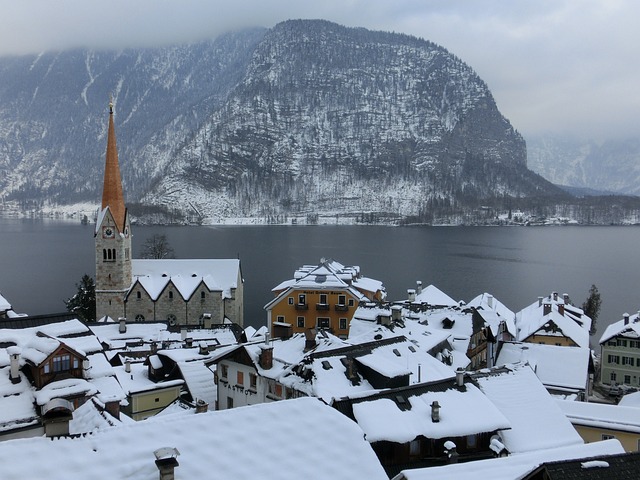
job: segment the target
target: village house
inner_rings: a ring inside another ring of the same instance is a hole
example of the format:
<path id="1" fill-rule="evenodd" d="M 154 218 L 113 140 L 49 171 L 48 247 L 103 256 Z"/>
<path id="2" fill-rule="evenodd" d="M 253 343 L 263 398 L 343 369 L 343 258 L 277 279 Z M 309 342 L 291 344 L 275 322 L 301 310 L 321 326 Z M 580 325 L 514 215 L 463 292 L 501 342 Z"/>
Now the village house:
<path id="1" fill-rule="evenodd" d="M 319 265 L 306 265 L 295 271 L 294 278 L 286 281 L 273 288 L 275 298 L 265 305 L 269 330 L 272 337 L 290 336 L 295 333 L 302 333 L 309 328 L 319 328 L 327 330 L 342 338 L 347 338 L 349 331 L 349 325 L 354 312 L 361 301 L 382 301 L 386 296 L 386 290 L 381 282 L 362 276 L 358 266 L 345 266 L 333 260 L 322 260 Z"/>
<path id="2" fill-rule="evenodd" d="M 640 312 L 633 315 L 624 314 L 623 319 L 610 325 L 606 328 L 599 341 L 601 352 L 600 379 L 602 384 L 613 386 L 620 385 L 636 388 L 640 387 Z"/>
<path id="3" fill-rule="evenodd" d="M 462 371 L 455 378 L 441 381 L 398 388 L 336 400 L 333 407 L 356 422 L 363 430 L 374 451 L 390 477 L 407 467 L 413 468 L 489 458 L 508 453 L 502 444 L 497 440 L 499 431 L 510 428 L 510 422 Z"/>
<path id="4" fill-rule="evenodd" d="M 177 326 L 199 326 L 207 328 L 214 324 L 230 322 L 243 326 L 243 281 L 239 259 L 199 259 L 183 260 L 163 259 L 133 260 L 131 219 L 124 200 L 115 133 L 113 104 L 110 103 L 102 204 L 98 214 L 94 231 L 96 275 L 96 314 L 98 319 L 107 317 L 117 321 L 122 317 L 141 322 L 162 320 Z"/>
<path id="5" fill-rule="evenodd" d="M 551 345 L 589 347 L 589 333 L 592 321 L 581 309 L 572 305 L 567 294 L 559 296 L 557 292 L 553 292 L 547 297 L 538 297 L 538 301 L 516 313 L 515 320 L 517 331 L 516 341 L 532 343 L 543 343 Z"/>
<path id="6" fill-rule="evenodd" d="M 557 404 L 587 444 L 613 438 L 619 440 L 626 452 L 640 452 L 640 410 L 634 407 L 627 407 L 618 405 L 567 401 L 559 400 Z"/>

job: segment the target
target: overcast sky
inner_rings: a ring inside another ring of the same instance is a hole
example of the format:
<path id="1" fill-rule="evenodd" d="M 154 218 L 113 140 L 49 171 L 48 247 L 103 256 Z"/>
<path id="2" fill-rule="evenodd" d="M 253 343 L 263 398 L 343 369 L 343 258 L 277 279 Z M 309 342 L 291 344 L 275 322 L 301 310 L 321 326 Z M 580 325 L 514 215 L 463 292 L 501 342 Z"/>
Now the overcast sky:
<path id="1" fill-rule="evenodd" d="M 488 84 L 502 112 L 524 136 L 548 132 L 562 134 L 573 133 L 599 138 L 617 136 L 640 135 L 640 96 L 637 91 L 640 84 L 640 0 L 233 0 L 0 0 L 0 55 L 33 53 L 77 47 L 112 48 L 165 45 L 214 37 L 220 33 L 247 26 L 270 27 L 283 20 L 295 18 L 321 18 L 345 25 L 412 34 L 440 44 L 469 64 Z"/>

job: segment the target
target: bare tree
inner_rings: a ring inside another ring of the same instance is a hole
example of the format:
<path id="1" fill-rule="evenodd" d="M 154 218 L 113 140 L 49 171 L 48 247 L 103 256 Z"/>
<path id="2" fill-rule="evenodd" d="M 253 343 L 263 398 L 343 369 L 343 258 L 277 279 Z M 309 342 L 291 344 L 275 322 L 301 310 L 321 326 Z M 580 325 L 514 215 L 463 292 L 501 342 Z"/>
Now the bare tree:
<path id="1" fill-rule="evenodd" d="M 149 259 L 161 259 L 174 258 L 174 250 L 168 241 L 166 235 L 162 234 L 155 234 L 145 240 L 142 250 L 142 258 Z"/>

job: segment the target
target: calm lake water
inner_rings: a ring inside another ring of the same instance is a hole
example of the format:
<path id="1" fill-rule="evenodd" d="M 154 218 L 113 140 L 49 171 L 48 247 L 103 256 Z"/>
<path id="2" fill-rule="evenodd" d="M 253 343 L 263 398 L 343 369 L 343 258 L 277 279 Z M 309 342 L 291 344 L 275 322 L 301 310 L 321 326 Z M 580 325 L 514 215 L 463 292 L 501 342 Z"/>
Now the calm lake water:
<path id="1" fill-rule="evenodd" d="M 598 322 L 600 332 L 610 323 L 619 320 L 625 312 L 634 313 L 640 308 L 638 289 L 640 274 L 640 227 L 434 227 L 334 226 L 231 226 L 209 227 L 157 227 L 133 226 L 134 258 L 146 239 L 155 233 L 166 234 L 178 258 L 240 258 L 245 282 L 245 324 L 256 326 L 265 324 L 266 316 L 262 307 L 272 298 L 271 289 L 282 281 L 290 278 L 297 267 L 303 264 L 317 264 L 322 257 L 332 258 L 344 264 L 359 265 L 364 275 L 381 280 L 385 283 L 391 300 L 406 298 L 406 289 L 414 288 L 416 280 L 435 285 L 454 299 L 467 301 L 484 292 L 489 292 L 515 312 L 553 291 L 569 294 L 574 304 L 581 305 L 586 298 L 591 284 L 596 284 L 602 296 L 602 309 Z M 63 300 L 74 294 L 76 284 L 84 273 L 94 276 L 93 227 L 67 221 L 0 219 L 0 292 L 17 311 L 32 314 L 53 313 L 65 311 Z"/>

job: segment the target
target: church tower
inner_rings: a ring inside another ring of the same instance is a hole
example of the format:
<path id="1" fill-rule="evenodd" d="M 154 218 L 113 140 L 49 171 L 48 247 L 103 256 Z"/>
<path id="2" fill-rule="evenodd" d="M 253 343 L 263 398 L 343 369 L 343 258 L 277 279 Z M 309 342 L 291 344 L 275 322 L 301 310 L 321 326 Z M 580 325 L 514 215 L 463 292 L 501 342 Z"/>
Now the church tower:
<path id="1" fill-rule="evenodd" d="M 131 286 L 132 280 L 131 253 L 131 235 L 130 220 L 124 201 L 115 134 L 113 104 L 109 102 L 109 119 L 102 203 L 97 219 L 95 232 L 96 288 L 96 318 L 99 320 L 107 315 L 116 321 L 125 315 L 124 298 Z"/>

